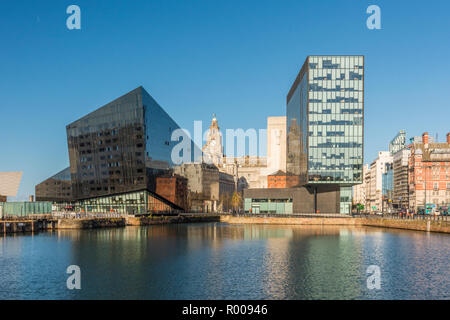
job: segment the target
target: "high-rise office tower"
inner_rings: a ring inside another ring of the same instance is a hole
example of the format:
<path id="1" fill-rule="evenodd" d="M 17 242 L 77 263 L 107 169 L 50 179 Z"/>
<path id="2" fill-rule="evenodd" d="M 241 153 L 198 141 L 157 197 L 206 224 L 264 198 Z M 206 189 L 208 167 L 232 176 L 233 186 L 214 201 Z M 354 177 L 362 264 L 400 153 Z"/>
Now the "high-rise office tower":
<path id="1" fill-rule="evenodd" d="M 308 56 L 288 94 L 287 101 L 287 172 L 298 176 L 299 185 L 308 187 L 315 195 L 325 190 L 335 189 L 340 195 L 340 213 L 350 213 L 351 207 L 352 185 L 362 183 L 363 157 L 364 95 L 364 56 Z"/>

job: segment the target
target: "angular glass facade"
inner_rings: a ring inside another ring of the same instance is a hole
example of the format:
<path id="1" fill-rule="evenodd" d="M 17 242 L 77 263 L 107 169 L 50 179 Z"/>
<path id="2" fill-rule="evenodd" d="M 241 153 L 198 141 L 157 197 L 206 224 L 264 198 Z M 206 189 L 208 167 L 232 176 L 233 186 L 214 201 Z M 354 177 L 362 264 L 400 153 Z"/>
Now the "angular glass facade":
<path id="1" fill-rule="evenodd" d="M 288 150 L 287 159 L 287 172 L 298 175 L 300 185 L 306 185 L 335 184 L 340 187 L 347 187 L 355 184 L 362 183 L 363 151 L 364 97 L 364 56 L 308 56 L 287 97 L 287 146 Z M 347 200 L 347 189 L 342 189 L 343 197 Z"/>
<path id="2" fill-rule="evenodd" d="M 143 88 L 139 87 L 67 126 L 67 133 L 72 184 L 72 191 L 74 199 L 81 199 L 108 195 L 145 189 L 154 192 L 156 187 L 156 177 L 167 173 L 174 163 L 171 159 L 172 148 L 179 142 L 171 140 L 173 131 L 180 128 L 175 122 Z M 190 140 L 190 145 L 194 150 L 194 144 Z M 191 162 L 195 152 L 191 152 Z"/>
<path id="3" fill-rule="evenodd" d="M 36 201 L 56 201 L 54 202 L 63 201 L 68 201 L 72 200 L 72 189 L 70 168 L 66 168 L 58 173 L 42 182 L 35 187 L 35 191 Z"/>

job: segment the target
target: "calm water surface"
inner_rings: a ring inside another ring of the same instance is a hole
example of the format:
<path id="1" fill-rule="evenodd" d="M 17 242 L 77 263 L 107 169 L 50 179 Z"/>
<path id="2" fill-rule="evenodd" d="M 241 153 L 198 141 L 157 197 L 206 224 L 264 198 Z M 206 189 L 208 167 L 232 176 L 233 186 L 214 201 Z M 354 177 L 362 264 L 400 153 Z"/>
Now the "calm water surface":
<path id="1" fill-rule="evenodd" d="M 370 228 L 336 227 L 237 225 L 211 223 L 141 227 L 129 227 L 121 229 L 104 229 L 89 231 L 63 231 L 0 237 L 0 299 L 450 299 L 450 279 L 448 271 L 450 252 L 450 235 Z M 381 290 L 368 290 L 366 283 L 367 277 L 366 270 L 369 265 L 378 265 L 381 270 Z M 81 269 L 81 290 L 68 290 L 66 268 L 70 265 L 78 265 Z"/>

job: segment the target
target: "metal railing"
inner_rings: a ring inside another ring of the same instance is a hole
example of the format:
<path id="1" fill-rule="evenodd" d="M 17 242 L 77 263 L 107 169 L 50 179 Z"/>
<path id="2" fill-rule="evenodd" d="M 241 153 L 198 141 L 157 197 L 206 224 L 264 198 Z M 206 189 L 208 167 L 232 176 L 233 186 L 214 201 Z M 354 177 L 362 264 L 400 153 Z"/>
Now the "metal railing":
<path id="1" fill-rule="evenodd" d="M 231 214 L 227 214 L 236 217 L 245 217 L 278 218 L 332 218 L 347 218 L 352 217 L 349 215 L 337 213 L 288 213 L 290 214 L 282 213 L 233 213 Z"/>
<path id="2" fill-rule="evenodd" d="M 367 218 L 374 219 L 380 218 L 402 220 L 416 220 L 439 221 L 443 221 L 450 222 L 450 216 L 448 215 L 438 215 L 408 214 L 402 213 L 404 214 L 395 214 L 397 213 L 391 214 L 374 214 L 362 213 L 360 214 L 354 214 L 353 217 Z"/>
<path id="3" fill-rule="evenodd" d="M 113 213 L 96 213 L 74 212 L 53 212 L 52 214 L 52 218 L 57 219 L 79 219 L 100 218 L 121 218 L 127 216 L 127 214 Z"/>

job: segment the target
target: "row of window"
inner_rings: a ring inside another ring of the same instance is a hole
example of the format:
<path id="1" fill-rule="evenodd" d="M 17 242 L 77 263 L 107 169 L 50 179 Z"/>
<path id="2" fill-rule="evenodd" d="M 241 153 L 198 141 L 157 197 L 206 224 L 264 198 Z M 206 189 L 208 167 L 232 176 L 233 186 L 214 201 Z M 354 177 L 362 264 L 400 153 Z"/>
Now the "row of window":
<path id="1" fill-rule="evenodd" d="M 100 156 L 100 160 L 110 159 L 117 158 L 115 159 L 121 158 L 121 154 L 110 154 L 106 156 Z M 81 163 L 88 162 L 92 161 L 92 157 L 81 157 L 80 160 Z M 114 151 L 118 151 L 119 149 L 117 145 L 117 148 L 103 150 L 106 152 L 107 151 L 109 152 Z M 135 152 L 135 154 L 137 157 L 141 157 L 142 156 L 142 152 Z M 140 162 L 142 162 L 141 160 Z M 83 166 L 82 168 L 84 168 Z"/>
<path id="2" fill-rule="evenodd" d="M 359 173 L 347 172 L 346 173 L 340 172 L 332 172 L 314 173 L 310 172 L 308 176 L 308 181 L 312 183 L 315 182 L 321 183 L 343 182 L 350 182 L 348 183 L 357 182 L 361 182 L 361 174 Z"/>
<path id="3" fill-rule="evenodd" d="M 340 64 L 336 63 L 331 63 L 330 60 L 323 60 L 321 67 L 318 63 L 311 63 L 309 64 L 309 68 L 313 70 L 328 69 L 358 69 L 362 70 L 364 66 L 360 65 L 354 65 L 351 67 L 349 67 L 347 68 Z"/>
<path id="4" fill-rule="evenodd" d="M 363 130 L 362 126 L 354 126 L 334 125 L 311 125 L 309 128 L 309 136 L 312 137 L 326 137 L 329 131 L 330 132 L 344 132 L 344 136 L 353 137 L 361 137 L 358 139 L 362 139 Z"/>
<path id="5" fill-rule="evenodd" d="M 93 126 L 89 126 L 78 128 L 74 126 L 69 128 L 68 132 L 69 136 L 74 137 L 81 139 L 87 139 L 92 137 L 92 134 L 95 134 L 97 137 L 108 136 L 112 135 L 113 136 L 118 134 L 118 129 L 107 129 L 113 127 L 117 128 L 123 126 L 121 127 L 126 127 L 130 128 L 130 126 L 125 120 L 123 123 L 112 121 L 114 122 L 105 123 Z M 138 124 L 134 123 L 133 126 L 136 132 L 142 131 L 142 124 L 138 123 Z"/>
<path id="6" fill-rule="evenodd" d="M 322 74 L 319 72 L 316 74 L 313 72 L 310 77 L 310 81 L 312 80 L 313 81 L 342 81 L 346 80 L 347 82 L 357 80 L 362 80 L 362 74 L 361 74 L 357 72 L 349 71 L 347 76 L 346 77 L 346 72 L 342 72 L 334 74 L 330 73 L 326 73 L 326 75 Z M 350 84 L 349 82 L 349 86 L 353 86 Z M 310 82 L 310 84 L 311 85 L 312 82 Z"/>
<path id="7" fill-rule="evenodd" d="M 356 117 L 352 120 L 337 120 L 333 119 L 328 121 L 325 120 L 309 121 L 309 124 L 310 126 L 315 125 L 336 125 L 355 126 L 362 125 L 362 121 L 363 121 L 361 117 Z"/>
<path id="8" fill-rule="evenodd" d="M 362 101 L 363 96 L 362 87 L 361 90 L 355 91 L 342 91 L 328 90 L 310 91 L 308 95 L 309 100 L 310 99 L 322 99 L 322 100 L 326 98 L 329 99 L 338 97 L 349 98 L 351 97 L 361 99 Z M 332 90 L 334 87 L 329 86 Z"/>
<path id="9" fill-rule="evenodd" d="M 285 199 L 263 199 L 265 198 L 259 199 L 254 199 L 246 198 L 245 200 L 246 202 L 261 203 L 292 203 L 293 200 L 291 198 Z"/>
<path id="10" fill-rule="evenodd" d="M 311 110 L 310 109 L 309 114 L 332 114 L 336 115 L 343 114 L 355 114 L 362 115 L 363 113 L 362 109 L 353 109 L 341 108 L 340 111 L 332 112 L 334 110 L 330 109 L 322 109 L 317 111 L 313 110 Z"/>
<path id="11" fill-rule="evenodd" d="M 328 170 L 334 170 L 332 171 L 339 170 L 356 170 L 361 171 L 362 169 L 362 164 L 342 164 L 344 163 L 336 164 L 328 164 L 318 161 L 308 161 L 308 166 L 310 170 L 317 170 L 321 171 Z"/>
<path id="12" fill-rule="evenodd" d="M 361 82 L 361 84 L 354 87 L 352 86 L 342 86 L 333 82 L 334 83 L 327 83 L 327 81 L 317 81 L 317 83 L 310 83 L 309 86 L 309 91 L 312 92 L 359 92 L 363 91 L 363 86 Z"/>
<path id="13" fill-rule="evenodd" d="M 354 142 L 326 142 L 324 143 L 317 143 L 317 146 L 313 146 L 311 147 L 324 148 L 362 148 L 362 143 Z"/>
<path id="14" fill-rule="evenodd" d="M 325 136 L 325 133 L 329 133 L 331 134 L 334 132 L 330 131 L 319 131 L 315 133 L 317 134 L 316 135 L 312 134 L 311 133 L 308 139 L 309 145 L 309 146 L 316 147 L 321 147 L 320 144 L 327 143 L 342 143 L 353 142 L 362 143 L 363 141 L 363 137 L 361 136 L 351 135 L 347 133 L 346 135 L 342 136 L 338 135 L 332 136 Z"/>
<path id="15" fill-rule="evenodd" d="M 363 68 L 364 60 L 364 56 L 310 56 L 308 59 L 309 65 L 311 69 L 340 69 L 338 68 L 352 69 L 356 68 L 361 69 Z"/>

